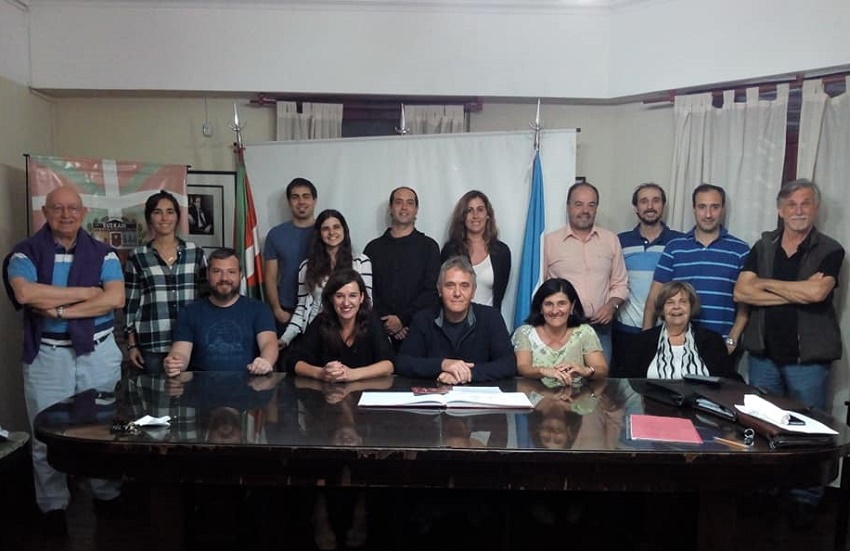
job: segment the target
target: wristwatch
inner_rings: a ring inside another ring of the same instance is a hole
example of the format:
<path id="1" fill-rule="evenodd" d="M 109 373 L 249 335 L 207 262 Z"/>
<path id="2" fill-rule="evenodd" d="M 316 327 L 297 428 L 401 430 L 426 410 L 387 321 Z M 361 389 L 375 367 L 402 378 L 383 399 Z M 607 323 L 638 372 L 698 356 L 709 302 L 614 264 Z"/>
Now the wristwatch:
<path id="1" fill-rule="evenodd" d="M 727 337 L 725 340 L 725 344 L 728 346 L 735 347 L 736 345 L 736 341 L 735 339 L 731 337 Z"/>
<path id="2" fill-rule="evenodd" d="M 55 312 L 57 317 L 57 319 L 64 319 L 64 313 L 65 307 L 64 305 L 60 305 L 55 308 Z"/>

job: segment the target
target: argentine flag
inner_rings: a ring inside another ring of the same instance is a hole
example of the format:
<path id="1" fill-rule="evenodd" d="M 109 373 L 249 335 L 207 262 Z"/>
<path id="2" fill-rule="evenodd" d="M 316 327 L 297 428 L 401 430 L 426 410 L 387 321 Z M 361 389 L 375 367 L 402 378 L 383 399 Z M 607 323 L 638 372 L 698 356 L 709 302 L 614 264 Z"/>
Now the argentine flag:
<path id="1" fill-rule="evenodd" d="M 529 314 L 532 296 L 540 283 L 542 255 L 542 238 L 545 227 L 544 194 L 542 169 L 539 151 L 537 151 L 533 161 L 531 189 L 522 252 L 514 315 L 514 328 L 520 326 Z"/>

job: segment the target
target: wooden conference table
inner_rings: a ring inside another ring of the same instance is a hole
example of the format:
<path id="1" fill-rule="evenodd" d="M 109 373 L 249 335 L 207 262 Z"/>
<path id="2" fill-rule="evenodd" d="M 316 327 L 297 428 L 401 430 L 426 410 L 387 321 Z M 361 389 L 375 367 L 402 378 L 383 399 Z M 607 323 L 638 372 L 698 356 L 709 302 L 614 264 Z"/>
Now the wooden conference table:
<path id="1" fill-rule="evenodd" d="M 534 410 L 488 412 L 357 408 L 362 389 L 410 390 L 417 382 L 397 377 L 339 386 L 280 374 L 254 378 L 238 373 L 193 373 L 177 379 L 142 375 L 123 380 L 116 394 L 87 391 L 42 412 L 35 421 L 36 436 L 47 444 L 50 464 L 68 473 L 103 477 L 125 475 L 150 482 L 153 522 L 173 532 L 164 542 L 179 546 L 181 484 L 186 482 L 235 485 L 448 488 L 504 490 L 694 492 L 699 496 L 698 549 L 734 549 L 738 498 L 759 489 L 801 487 L 825 484 L 835 477 L 837 459 L 850 453 L 850 431 L 843 423 L 829 422 L 840 433 L 829 447 L 772 450 L 762 438 L 746 450 L 716 442 L 714 436 L 742 440 L 737 427 L 717 417 L 650 401 L 635 391 L 636 381 L 613 379 L 593 382 L 579 390 L 548 389 L 539 382 L 519 379 L 495 383 L 505 391 L 524 391 L 536 405 Z M 625 429 L 629 415 L 636 412 L 692 418 L 705 443 L 699 445 L 628 440 Z M 172 417 L 171 426 L 114 434 L 113 423 L 135 420 L 145 414 Z"/>

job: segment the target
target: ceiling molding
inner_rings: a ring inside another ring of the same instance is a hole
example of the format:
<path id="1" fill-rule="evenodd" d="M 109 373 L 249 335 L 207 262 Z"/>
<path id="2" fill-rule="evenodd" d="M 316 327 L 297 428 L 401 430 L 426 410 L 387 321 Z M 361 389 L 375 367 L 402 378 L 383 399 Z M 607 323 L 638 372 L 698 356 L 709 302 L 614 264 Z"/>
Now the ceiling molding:
<path id="1" fill-rule="evenodd" d="M 129 8 L 184 9 L 279 9 L 312 10 L 334 9 L 349 10 L 419 11 L 430 10 L 480 12 L 507 12 L 511 13 L 528 12 L 590 13 L 609 14 L 624 8 L 668 0 L 244 0 L 237 2 L 230 0 L 170 0 L 166 2 L 159 0 L 5 0 L 11 3 L 34 7 L 43 6 L 70 6 L 101 7 L 113 9 Z"/>

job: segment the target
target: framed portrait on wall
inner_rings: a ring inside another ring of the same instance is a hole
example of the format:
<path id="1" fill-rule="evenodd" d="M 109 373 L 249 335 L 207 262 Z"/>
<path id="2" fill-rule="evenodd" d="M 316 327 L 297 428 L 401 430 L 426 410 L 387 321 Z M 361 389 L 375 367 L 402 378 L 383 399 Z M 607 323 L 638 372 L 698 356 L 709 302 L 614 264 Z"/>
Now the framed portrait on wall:
<path id="1" fill-rule="evenodd" d="M 187 199 L 188 239 L 199 246 L 206 248 L 232 247 L 233 239 L 236 173 L 231 171 L 198 171 L 190 170 L 187 174 Z"/>

